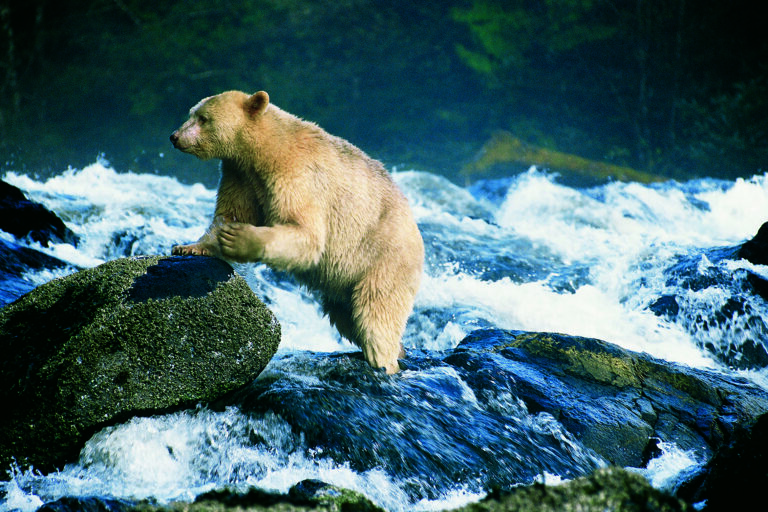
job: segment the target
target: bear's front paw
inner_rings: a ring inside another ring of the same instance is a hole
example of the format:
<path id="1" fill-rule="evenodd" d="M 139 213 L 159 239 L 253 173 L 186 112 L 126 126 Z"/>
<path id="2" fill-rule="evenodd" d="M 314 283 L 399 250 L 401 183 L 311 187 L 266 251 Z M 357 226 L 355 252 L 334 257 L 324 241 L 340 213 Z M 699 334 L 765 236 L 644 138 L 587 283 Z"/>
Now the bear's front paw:
<path id="1" fill-rule="evenodd" d="M 188 245 L 177 245 L 172 248 L 172 255 L 186 255 L 207 256 L 209 255 L 209 251 L 197 244 L 190 244 Z"/>
<path id="2" fill-rule="evenodd" d="M 242 263 L 262 260 L 264 254 L 264 248 L 265 242 L 262 236 L 262 231 L 266 228 L 258 228 L 252 225 L 234 222 L 225 224 L 219 228 L 218 240 L 223 256 L 227 259 Z"/>

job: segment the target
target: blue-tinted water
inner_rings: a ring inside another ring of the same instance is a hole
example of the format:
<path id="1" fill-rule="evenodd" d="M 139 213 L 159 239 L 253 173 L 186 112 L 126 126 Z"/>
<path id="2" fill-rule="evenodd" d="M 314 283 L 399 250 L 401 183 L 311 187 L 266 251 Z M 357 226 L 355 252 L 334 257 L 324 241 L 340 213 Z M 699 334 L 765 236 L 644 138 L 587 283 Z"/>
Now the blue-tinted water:
<path id="1" fill-rule="evenodd" d="M 482 327 L 555 332 L 598 338 L 670 361 L 744 375 L 766 388 L 764 365 L 752 355 L 766 347 L 768 304 L 744 283 L 749 272 L 768 278 L 768 268 L 737 259 L 732 248 L 753 236 L 768 217 L 768 175 L 734 181 L 702 180 L 646 185 L 616 182 L 584 190 L 559 184 L 551 175 L 533 169 L 514 177 L 459 187 L 436 175 L 411 170 L 392 173 L 411 203 L 426 244 L 425 276 L 403 343 L 409 351 L 408 368 L 392 380 L 371 376 L 359 359 L 344 356 L 357 350 L 332 329 L 311 296 L 288 278 L 260 265 L 235 266 L 282 323 L 283 338 L 279 352 L 265 372 L 237 401 L 219 410 L 199 409 L 151 418 L 138 418 L 96 434 L 83 449 L 79 461 L 48 475 L 10 468 L 12 479 L 1 484 L 0 510 L 31 510 L 62 496 L 95 496 L 166 501 L 190 500 L 202 492 L 228 485 L 284 491 L 305 478 L 314 478 L 361 491 L 390 510 L 439 510 L 479 499 L 489 487 L 573 478 L 605 463 L 545 413 L 530 413 L 508 385 L 478 393 L 455 369 L 440 363 L 441 355 L 456 346 L 469 332 Z M 197 239 L 207 226 L 214 207 L 215 191 L 166 177 L 119 172 L 100 162 L 43 181 L 10 172 L 3 178 L 55 212 L 81 239 L 77 248 L 63 243 L 46 249 L 0 232 L 5 239 L 42 250 L 72 264 L 69 268 L 28 272 L 24 277 L 32 285 L 122 256 L 169 253 L 172 245 Z M 704 462 L 701 456 L 664 443 L 663 454 L 643 471 L 656 486 L 670 485 L 681 470 Z M 276 399 L 306 403 L 341 414 L 336 425 L 317 425 L 296 413 L 288 419 L 268 406 Z M 371 442 L 342 442 L 344 429 L 367 440 Z"/>

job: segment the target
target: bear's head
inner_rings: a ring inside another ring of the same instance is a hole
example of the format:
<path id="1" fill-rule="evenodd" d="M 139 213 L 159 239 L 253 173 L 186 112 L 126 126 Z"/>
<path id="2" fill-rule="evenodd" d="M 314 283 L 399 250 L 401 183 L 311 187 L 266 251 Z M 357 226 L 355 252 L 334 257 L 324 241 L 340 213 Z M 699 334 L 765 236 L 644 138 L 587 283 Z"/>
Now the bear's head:
<path id="1" fill-rule="evenodd" d="M 258 121 L 269 106 L 269 97 L 266 92 L 260 91 L 252 95 L 237 91 L 230 91 L 203 99 L 189 111 L 189 119 L 171 135 L 170 140 L 177 149 L 196 156 L 201 159 L 217 158 L 222 159 L 236 158 L 238 152 L 241 148 L 237 138 L 246 126 Z"/>

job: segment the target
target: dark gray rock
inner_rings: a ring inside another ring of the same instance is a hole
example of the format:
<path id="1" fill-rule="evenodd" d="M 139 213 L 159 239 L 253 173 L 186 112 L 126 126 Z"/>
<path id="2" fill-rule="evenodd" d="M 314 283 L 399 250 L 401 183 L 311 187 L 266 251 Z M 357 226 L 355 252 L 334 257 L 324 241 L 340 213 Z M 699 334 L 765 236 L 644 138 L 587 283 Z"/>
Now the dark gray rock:
<path id="1" fill-rule="evenodd" d="M 85 441 L 102 427 L 139 415 L 162 413 L 215 400 L 251 382 L 265 367 L 278 348 L 281 328 L 272 314 L 227 263 L 212 257 L 152 257 L 118 260 L 47 283 L 0 310 L 0 400 L 4 410 L 0 420 L 0 467 L 8 467 L 14 457 L 21 466 L 31 465 L 45 472 L 74 459 Z"/>
<path id="2" fill-rule="evenodd" d="M 737 253 L 738 257 L 759 265 L 768 265 L 768 222 L 765 222 L 759 229 L 755 236 L 740 246 Z M 768 300 L 768 281 L 761 276 L 749 271 L 747 278 L 757 294 Z"/>
<path id="3" fill-rule="evenodd" d="M 7 232 L 20 239 L 27 237 L 46 246 L 52 241 L 70 243 L 75 246 L 78 241 L 77 236 L 52 212 L 43 206 L 28 200 L 21 190 L 14 186 L 0 180 L 0 230 Z"/>
<path id="4" fill-rule="evenodd" d="M 768 265 L 768 222 L 765 222 L 759 229 L 755 236 L 740 246 L 738 250 L 738 257 L 745 259 L 755 264 Z"/>
<path id="5" fill-rule="evenodd" d="M 78 241 L 77 236 L 65 226 L 62 220 L 42 205 L 29 201 L 19 188 L 0 180 L 0 231 L 4 231 L 19 239 L 28 239 L 46 246 L 51 242 L 65 242 L 76 245 Z M 52 269 L 66 267 L 66 263 L 39 251 L 0 239 L 0 308 L 35 288 L 33 284 L 23 278 L 25 272 L 43 268 Z"/>
<path id="6" fill-rule="evenodd" d="M 768 393 L 744 379 L 669 363 L 598 340 L 548 333 L 528 333 L 489 329 L 474 332 L 449 354 L 409 351 L 402 374 L 387 376 L 368 369 L 357 354 L 296 354 L 277 360 L 254 383 L 232 395 L 229 400 L 251 415 L 277 414 L 303 436 L 308 447 L 360 472 L 377 468 L 401 483 L 412 501 L 437 497 L 454 487 L 456 482 L 469 482 L 468 491 L 479 491 L 531 483 L 544 471 L 567 478 L 584 477 L 605 463 L 626 467 L 643 467 L 659 453 L 659 441 L 673 444 L 706 460 L 721 447 L 729 443 L 738 429 L 748 429 L 768 408 Z"/>
<path id="7" fill-rule="evenodd" d="M 463 507 L 455 512 L 556 512 L 569 511 L 592 512 L 617 511 L 624 512 L 681 512 L 693 509 L 688 504 L 664 492 L 654 489 L 642 476 L 617 468 L 604 468 L 596 471 L 590 475 L 555 486 L 549 486 L 538 484 L 518 488 L 509 493 L 499 494 L 492 494 L 481 502 Z"/>
<path id="8" fill-rule="evenodd" d="M 708 512 L 742 510 L 755 510 L 755 504 L 764 501 L 764 493 L 768 485 L 768 415 L 763 415 L 749 428 L 739 428 L 729 443 L 720 448 L 702 470 L 698 476 L 685 484 L 677 494 L 692 503 L 705 503 L 704 511 Z"/>
<path id="9" fill-rule="evenodd" d="M 134 510 L 138 506 L 134 503 L 121 500 L 100 498 L 98 497 L 64 497 L 46 504 L 36 512 L 128 512 Z"/>
<path id="10" fill-rule="evenodd" d="M 487 377 L 512 383 L 518 397 L 525 402 L 530 411 L 547 411 L 580 441 L 611 463 L 621 466 L 642 467 L 657 441 L 673 442 L 685 450 L 693 450 L 708 457 L 732 438 L 737 429 L 749 428 L 768 408 L 768 393 L 745 380 L 708 371 L 694 369 L 655 359 L 645 354 L 632 352 L 599 340 L 555 334 L 492 330 L 475 331 L 466 338 L 445 362 L 465 371 L 463 375 L 471 387 L 479 391 L 490 384 Z"/>

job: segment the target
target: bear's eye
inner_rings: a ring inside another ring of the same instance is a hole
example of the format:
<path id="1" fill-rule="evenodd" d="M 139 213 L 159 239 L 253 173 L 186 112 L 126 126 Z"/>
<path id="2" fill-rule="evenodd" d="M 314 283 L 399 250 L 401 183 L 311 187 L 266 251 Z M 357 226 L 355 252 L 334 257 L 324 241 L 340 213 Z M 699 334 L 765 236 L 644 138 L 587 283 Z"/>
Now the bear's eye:
<path id="1" fill-rule="evenodd" d="M 206 124 L 209 120 L 207 116 L 201 115 L 200 115 L 198 119 L 200 124 Z"/>

